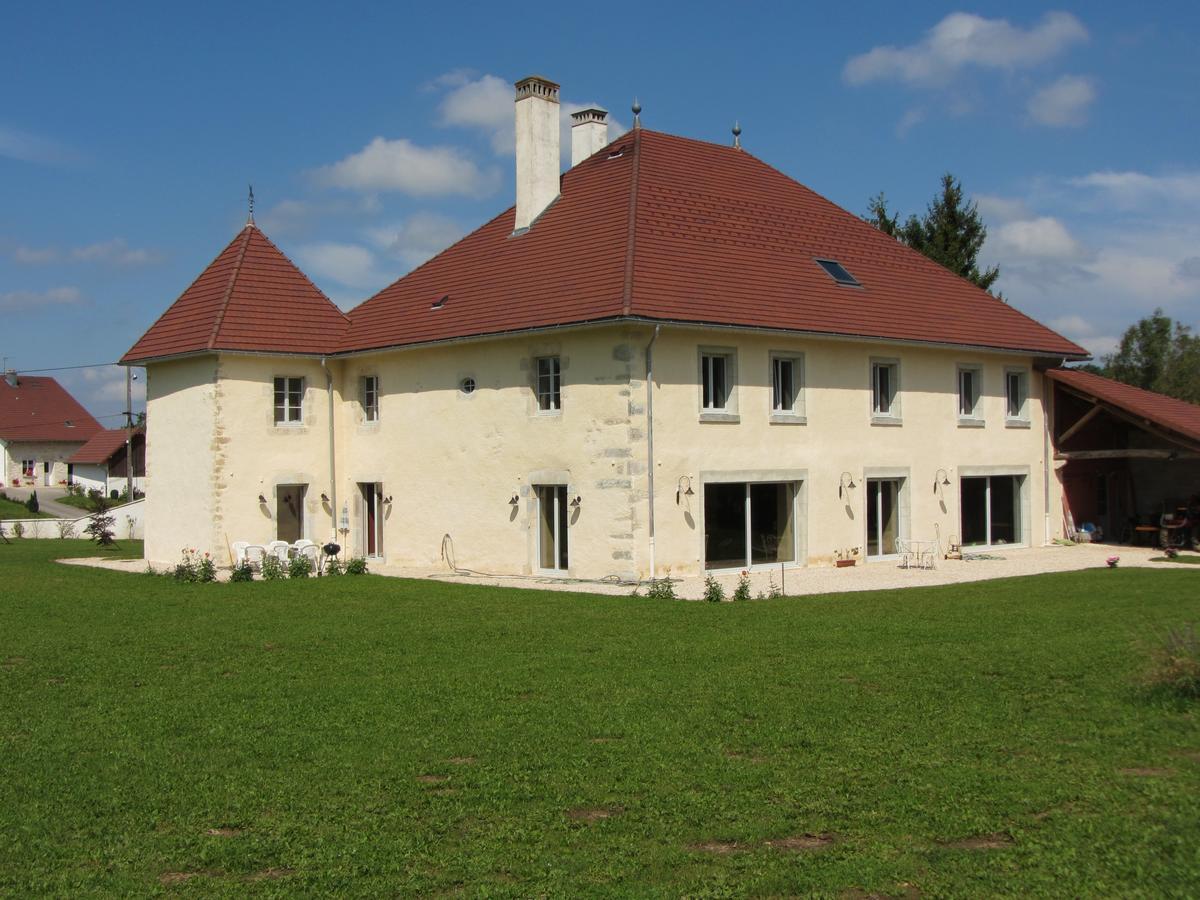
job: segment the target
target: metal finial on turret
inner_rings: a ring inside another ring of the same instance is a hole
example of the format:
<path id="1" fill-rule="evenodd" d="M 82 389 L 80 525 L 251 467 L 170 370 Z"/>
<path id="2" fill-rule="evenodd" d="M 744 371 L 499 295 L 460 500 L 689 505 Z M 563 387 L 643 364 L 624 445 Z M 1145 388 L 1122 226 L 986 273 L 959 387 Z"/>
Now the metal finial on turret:
<path id="1" fill-rule="evenodd" d="M 740 138 L 742 131 L 739 122 L 735 120 L 735 123 L 732 129 L 733 139 L 734 137 L 733 144 L 734 148 L 741 149 Z"/>
<path id="2" fill-rule="evenodd" d="M 631 108 L 634 115 L 634 128 L 640 128 L 640 114 L 643 108 L 636 97 Z"/>
<path id="3" fill-rule="evenodd" d="M 248 185 L 248 216 L 247 225 L 254 225 L 254 194 L 252 185 Z"/>

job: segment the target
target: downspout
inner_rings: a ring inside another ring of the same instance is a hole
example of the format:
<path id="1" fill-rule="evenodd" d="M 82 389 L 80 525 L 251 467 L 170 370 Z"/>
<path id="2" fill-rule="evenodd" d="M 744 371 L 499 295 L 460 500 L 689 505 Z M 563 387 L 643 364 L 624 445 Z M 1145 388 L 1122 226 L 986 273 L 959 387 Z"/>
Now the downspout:
<path id="1" fill-rule="evenodd" d="M 1052 456 L 1054 451 L 1052 437 L 1053 424 L 1055 419 L 1053 381 L 1040 372 L 1044 428 L 1044 465 L 1043 479 L 1044 483 L 1044 513 L 1045 545 L 1052 544 L 1051 478 L 1053 473 L 1053 463 Z"/>
<path id="2" fill-rule="evenodd" d="M 329 473 L 330 480 L 329 491 L 331 511 L 331 536 L 330 540 L 336 542 L 337 536 L 338 512 L 335 468 L 336 464 L 335 444 L 333 376 L 328 367 L 326 358 L 321 356 L 320 363 L 325 373 L 327 390 Z"/>
<path id="3" fill-rule="evenodd" d="M 655 480 L 653 390 L 653 348 L 661 329 L 661 324 L 656 324 L 651 338 L 646 348 L 647 393 L 646 408 L 647 421 L 648 507 L 648 523 L 650 570 L 650 579 L 656 578 L 655 535 Z"/>

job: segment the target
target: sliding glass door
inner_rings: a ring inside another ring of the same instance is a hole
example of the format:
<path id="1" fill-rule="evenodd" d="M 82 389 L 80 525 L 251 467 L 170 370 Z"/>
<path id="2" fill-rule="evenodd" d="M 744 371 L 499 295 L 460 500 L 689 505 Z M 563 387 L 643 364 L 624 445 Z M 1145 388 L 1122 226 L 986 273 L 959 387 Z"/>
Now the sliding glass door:
<path id="1" fill-rule="evenodd" d="M 868 558 L 893 556 L 898 552 L 897 543 L 900 537 L 899 518 L 899 499 L 901 484 L 901 479 L 867 479 L 867 529 L 866 554 Z"/>
<path id="2" fill-rule="evenodd" d="M 795 503 L 798 484 L 794 482 L 730 482 L 706 484 L 704 488 L 705 569 L 727 569 L 794 562 L 797 552 Z"/>
<path id="3" fill-rule="evenodd" d="M 997 476 L 963 477 L 960 483 L 961 542 L 963 546 L 986 546 L 1023 543 L 1021 489 L 1023 476 L 1003 475 Z"/>

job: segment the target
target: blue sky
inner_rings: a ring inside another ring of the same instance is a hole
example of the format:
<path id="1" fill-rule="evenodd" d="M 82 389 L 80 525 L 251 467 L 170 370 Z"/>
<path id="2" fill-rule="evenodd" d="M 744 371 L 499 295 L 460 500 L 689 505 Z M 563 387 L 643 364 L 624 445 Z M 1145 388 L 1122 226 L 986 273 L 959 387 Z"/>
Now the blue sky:
<path id="1" fill-rule="evenodd" d="M 641 99 L 645 127 L 723 143 L 737 118 L 749 151 L 856 213 L 881 189 L 901 212 L 922 211 L 945 170 L 960 176 L 990 226 L 986 258 L 1002 265 L 1000 287 L 1013 304 L 1102 354 L 1126 326 L 1155 307 L 1200 327 L 1200 15 L 1194 3 L 1052 5 L 828 4 L 816 15 L 804 4 L 481 5 L 213 4 L 29 4 L 6 11 L 0 47 L 0 354 L 24 370 L 105 362 L 117 359 L 232 237 L 246 218 L 246 183 L 255 185 L 258 223 L 337 303 L 349 308 L 512 202 L 512 81 L 535 72 L 561 82 L 564 105 L 598 103 L 626 128 L 633 97 Z M 65 372 L 59 376 L 97 416 L 123 409 L 123 374 L 114 368 Z"/>

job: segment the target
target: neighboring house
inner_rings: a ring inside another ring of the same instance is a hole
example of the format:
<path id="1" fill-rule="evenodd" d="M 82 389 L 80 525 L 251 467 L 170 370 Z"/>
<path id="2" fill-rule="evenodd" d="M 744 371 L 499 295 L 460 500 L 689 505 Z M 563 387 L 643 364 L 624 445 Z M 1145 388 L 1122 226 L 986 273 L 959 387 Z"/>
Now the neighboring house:
<path id="1" fill-rule="evenodd" d="M 96 489 L 108 494 L 112 491 L 123 492 L 127 489 L 127 429 L 107 429 L 99 432 L 67 460 L 71 470 L 71 482 L 80 485 L 86 490 Z M 133 460 L 133 483 L 135 491 L 145 491 L 145 437 L 143 428 L 137 427 L 130 437 Z"/>
<path id="2" fill-rule="evenodd" d="M 167 561 L 186 545 L 223 556 L 230 541 L 334 537 L 351 551 L 398 565 L 593 578 L 828 563 L 838 551 L 858 547 L 868 560 L 894 558 L 903 540 L 961 539 L 977 546 L 1042 544 L 1061 529 L 1061 488 L 1051 469 L 1045 371 L 1087 351 L 741 150 L 636 128 L 609 144 L 602 110 L 574 113 L 572 168 L 560 177 L 558 85 L 534 77 L 516 84 L 516 205 L 344 316 L 251 222 L 128 352 L 122 362 L 148 367 L 148 468 L 156 482 L 147 504 L 147 557 Z"/>
<path id="3" fill-rule="evenodd" d="M 54 378 L 22 375 L 8 371 L 0 383 L 0 458 L 5 485 L 51 486 L 68 481 L 70 473 L 68 458 L 103 428 Z"/>

